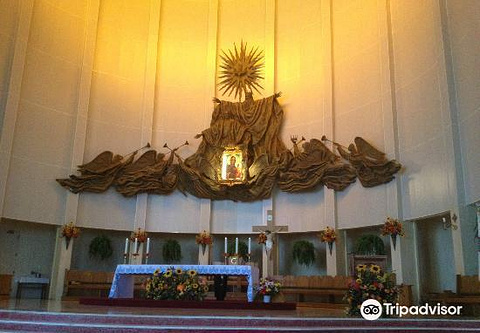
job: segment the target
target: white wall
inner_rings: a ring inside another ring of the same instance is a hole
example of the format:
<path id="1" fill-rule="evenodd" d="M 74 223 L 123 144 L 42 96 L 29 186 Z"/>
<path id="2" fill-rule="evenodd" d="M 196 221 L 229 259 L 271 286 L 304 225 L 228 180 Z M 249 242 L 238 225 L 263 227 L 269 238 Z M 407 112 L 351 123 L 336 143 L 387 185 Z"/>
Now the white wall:
<path id="1" fill-rule="evenodd" d="M 333 29 L 333 61 L 334 79 L 333 83 L 334 103 L 335 141 L 345 146 L 351 144 L 356 136 L 362 137 L 382 151 L 386 152 L 389 159 L 395 158 L 392 134 L 392 105 L 390 92 L 389 61 L 387 45 L 387 27 L 386 23 L 387 13 L 384 1 L 348 1 L 333 1 L 332 11 Z M 372 188 L 363 188 L 358 180 L 345 190 L 337 193 L 338 225 L 342 228 L 358 227 L 382 224 L 387 215 L 394 216 L 398 215 L 395 193 L 395 182 Z M 401 160 L 407 169 L 411 166 Z"/>
<path id="2" fill-rule="evenodd" d="M 12 218 L 30 221 L 58 224 L 62 222 L 65 206 L 65 191 L 59 189 L 54 180 L 69 172 L 72 147 L 81 60 L 84 40 L 83 35 L 86 6 L 84 1 L 70 2 L 55 2 L 44 0 L 34 1 L 29 36 L 16 36 L 16 40 L 26 38 L 28 42 L 21 86 L 9 87 L 13 89 L 19 89 L 20 97 L 18 105 L 12 105 L 16 119 L 10 162 L 9 169 L 3 215 Z"/>
<path id="3" fill-rule="evenodd" d="M 402 177 L 402 196 L 405 219 L 429 215 L 448 210 L 454 205 L 455 175 L 452 146 L 451 123 L 441 29 L 439 5 L 437 1 L 428 1 L 407 5 L 400 1 L 393 1 L 391 7 L 394 48 L 395 87 L 398 117 L 399 148 L 401 162 L 407 167 Z"/>
<path id="4" fill-rule="evenodd" d="M 465 197 L 466 204 L 470 204 L 480 200 L 480 130 L 480 94 L 478 93 L 480 85 L 480 61 L 478 55 L 480 51 L 480 41 L 478 37 L 480 33 L 480 2 L 473 0 L 464 0 L 460 1 L 446 1 L 451 51 L 458 115 L 458 126 L 463 162 Z"/>
<path id="5" fill-rule="evenodd" d="M 173 0 L 151 1 L 101 1 L 98 17 L 88 17 L 88 0 L 63 2 L 36 0 L 34 4 L 14 135 L 3 212 L 4 217 L 55 224 L 64 224 L 66 191 L 53 180 L 70 175 L 74 149 L 74 138 L 84 142 L 83 163 L 105 150 L 125 155 L 149 142 L 160 152 L 165 141 L 173 148 L 188 139 L 191 145 L 178 151 L 183 158 L 192 155 L 199 143 L 193 136 L 208 127 L 213 106 L 211 98 L 220 95 L 215 85 L 218 54 L 243 40 L 266 51 L 266 95 L 282 90 L 280 101 L 284 109 L 283 140 L 289 146 L 290 135 L 320 138 L 323 134 L 346 146 L 357 136 L 361 136 L 392 158 L 397 158 L 406 168 L 401 178 L 403 211 L 396 197 L 397 182 L 365 190 L 358 182 L 336 195 L 324 188 L 314 192 L 294 195 L 276 192 L 273 197 L 275 224 L 288 225 L 291 232 L 316 231 L 328 225 L 343 229 L 380 225 L 388 215 L 413 218 L 450 210 L 455 201 L 455 169 L 439 10 L 437 1 L 389 1 L 379 0 L 294 1 Z M 213 233 L 249 233 L 253 225 L 264 224 L 263 203 L 207 202 L 177 192 L 170 196 L 149 195 L 145 206 L 139 205 L 136 198 L 125 198 L 112 190 L 102 194 L 83 193 L 79 196 L 76 220 L 80 226 L 103 229 L 132 230 L 140 209 L 145 217 L 145 226 L 149 231 L 196 233 L 207 224 Z M 468 75 L 476 70 L 474 52 L 477 47 L 475 18 L 460 3 L 450 4 L 455 71 L 458 83 L 461 137 L 465 160 L 466 188 L 468 200 L 478 200 L 479 181 L 475 145 L 479 140 L 473 125 L 478 118 L 478 95 L 472 87 L 477 83 Z M 87 91 L 88 110 L 85 135 L 76 133 L 80 82 L 87 30 L 85 25 L 92 20 L 97 22 L 91 83 Z M 14 22 L 2 20 L 2 38 L 8 42 L 0 55 L 3 74 L 9 70 Z M 389 53 L 388 20 L 389 10 L 392 18 L 392 58 Z M 146 112 L 147 95 L 153 95 L 152 109 Z M 145 120 L 145 113 L 151 113 L 151 127 Z M 465 15 L 469 21 L 463 24 L 458 23 Z M 160 12 L 158 20 L 152 14 L 156 9 Z M 394 141 L 396 128 L 399 141 Z"/>
<path id="6" fill-rule="evenodd" d="M 19 6 L 18 1 L 12 0 L 2 0 L 0 3 L 0 7 L 4 9 L 0 13 L 0 135 L 2 131 L 5 106 L 7 99 L 8 90 L 14 51 L 15 39 L 19 13 Z"/>

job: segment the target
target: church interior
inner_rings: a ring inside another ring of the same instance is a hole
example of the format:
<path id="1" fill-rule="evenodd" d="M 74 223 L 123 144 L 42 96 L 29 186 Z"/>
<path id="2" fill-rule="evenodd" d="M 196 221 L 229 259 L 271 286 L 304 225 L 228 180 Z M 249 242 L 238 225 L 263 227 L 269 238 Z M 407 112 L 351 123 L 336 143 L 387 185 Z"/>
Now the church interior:
<path id="1" fill-rule="evenodd" d="M 14 309 L 17 302 L 58 302 L 96 296 L 107 297 L 117 265 L 247 265 L 261 277 L 280 280 L 284 288 L 275 302 L 294 303 L 306 313 L 326 306 L 319 316 L 344 318 L 346 283 L 334 295 L 320 291 L 322 283 L 355 276 L 357 265 L 370 264 L 392 275 L 406 305 L 422 305 L 426 302 L 466 306 L 468 318 L 480 319 L 480 17 L 480 2 L 475 0 L 119 0 L 0 0 L 0 309 Z M 104 290 L 87 290 L 76 280 L 82 274 L 107 275 Z M 246 301 L 251 285 L 243 278 L 230 279 L 229 297 Z M 390 221 L 398 228 L 391 231 L 386 227 Z"/>

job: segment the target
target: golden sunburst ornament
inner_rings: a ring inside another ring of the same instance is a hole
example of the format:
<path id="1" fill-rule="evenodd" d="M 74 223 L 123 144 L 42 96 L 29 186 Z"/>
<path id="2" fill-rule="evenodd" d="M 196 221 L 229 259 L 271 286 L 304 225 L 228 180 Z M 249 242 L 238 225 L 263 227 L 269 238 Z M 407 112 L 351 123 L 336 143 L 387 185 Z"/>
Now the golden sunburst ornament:
<path id="1" fill-rule="evenodd" d="M 228 52 L 222 51 L 223 55 L 220 56 L 223 62 L 221 66 L 220 76 L 219 77 L 221 81 L 219 84 L 220 88 L 224 95 L 228 93 L 229 97 L 234 91 L 236 99 L 238 95 L 240 99 L 253 89 L 260 93 L 259 89 L 264 89 L 257 81 L 264 78 L 261 74 L 261 70 L 264 66 L 263 59 L 263 52 L 253 47 L 247 53 L 247 44 L 242 41 L 239 51 L 234 43 L 234 53 L 230 49 Z"/>

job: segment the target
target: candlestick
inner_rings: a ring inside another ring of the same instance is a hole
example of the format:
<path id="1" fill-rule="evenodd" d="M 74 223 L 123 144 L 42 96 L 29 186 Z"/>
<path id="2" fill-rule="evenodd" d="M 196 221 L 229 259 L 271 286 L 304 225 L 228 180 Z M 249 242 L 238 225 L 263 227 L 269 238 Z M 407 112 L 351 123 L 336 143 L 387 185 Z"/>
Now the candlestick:
<path id="1" fill-rule="evenodd" d="M 235 254 L 238 254 L 238 245 L 239 245 L 238 241 L 238 237 L 236 237 L 235 242 Z"/>
<path id="2" fill-rule="evenodd" d="M 146 250 L 146 254 L 148 255 L 150 251 L 150 238 L 147 238 Z"/>
<path id="3" fill-rule="evenodd" d="M 125 245 L 124 254 L 126 255 L 128 254 L 128 250 L 129 240 L 130 239 L 126 238 Z"/>
<path id="4" fill-rule="evenodd" d="M 134 249 L 135 250 L 135 254 L 138 254 L 138 238 L 135 238 Z"/>
<path id="5" fill-rule="evenodd" d="M 251 252 L 251 237 L 249 237 L 248 240 L 248 254 L 252 253 Z"/>
<path id="6" fill-rule="evenodd" d="M 224 248 L 224 253 L 228 253 L 228 247 L 227 249 L 228 245 L 227 247 L 228 244 L 227 237 L 225 237 Z"/>

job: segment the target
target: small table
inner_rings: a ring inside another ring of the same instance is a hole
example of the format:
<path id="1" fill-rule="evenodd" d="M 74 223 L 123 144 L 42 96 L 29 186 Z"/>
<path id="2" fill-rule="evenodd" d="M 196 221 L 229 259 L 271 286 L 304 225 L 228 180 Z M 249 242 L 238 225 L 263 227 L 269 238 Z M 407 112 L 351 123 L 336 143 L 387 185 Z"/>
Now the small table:
<path id="1" fill-rule="evenodd" d="M 133 298 L 134 284 L 134 275 L 152 275 L 158 268 L 161 272 L 165 272 L 169 267 L 174 269 L 181 268 L 183 271 L 194 270 L 200 275 L 241 275 L 246 276 L 248 284 L 247 289 L 247 297 L 249 302 L 253 302 L 254 297 L 253 288 L 253 284 L 258 282 L 259 272 L 258 268 L 247 265 L 118 265 L 116 269 L 111 288 L 109 298 Z"/>
<path id="2" fill-rule="evenodd" d="M 46 299 L 47 297 L 49 284 L 49 280 L 48 278 L 44 278 L 32 277 L 26 276 L 28 277 L 20 277 L 18 281 L 17 288 L 16 297 L 17 299 L 21 298 L 21 296 L 23 288 L 42 288 L 41 298 Z"/>

